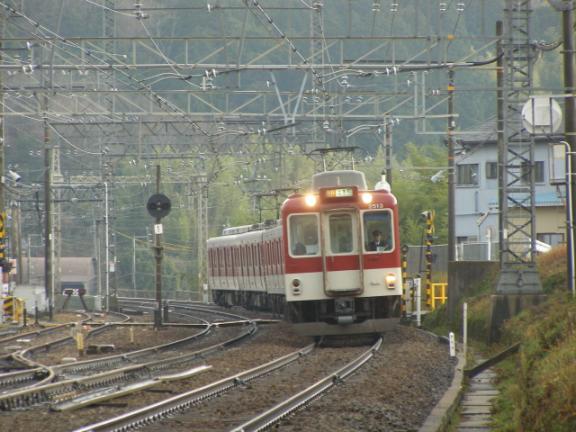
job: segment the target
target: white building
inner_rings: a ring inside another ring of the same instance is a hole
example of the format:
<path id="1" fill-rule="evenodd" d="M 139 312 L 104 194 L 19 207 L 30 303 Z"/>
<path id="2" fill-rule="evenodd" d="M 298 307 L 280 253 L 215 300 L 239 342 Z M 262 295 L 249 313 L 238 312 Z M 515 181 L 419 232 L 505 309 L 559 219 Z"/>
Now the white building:
<path id="1" fill-rule="evenodd" d="M 498 215 L 498 161 L 496 121 L 485 124 L 478 129 L 478 133 L 466 134 L 457 140 L 455 166 L 455 217 L 456 239 L 461 256 L 467 248 L 474 249 L 468 244 L 480 242 L 479 250 L 471 253 L 483 256 L 476 258 L 459 257 L 463 259 L 480 259 L 487 256 L 486 242 L 490 241 L 497 247 L 499 226 Z M 535 140 L 534 160 L 535 164 L 535 228 L 537 240 L 553 246 L 565 242 L 566 224 L 564 154 L 554 154 L 553 145 L 559 139 L 539 137 Z M 497 259 L 497 249 L 493 246 L 490 251 L 491 259 Z"/>

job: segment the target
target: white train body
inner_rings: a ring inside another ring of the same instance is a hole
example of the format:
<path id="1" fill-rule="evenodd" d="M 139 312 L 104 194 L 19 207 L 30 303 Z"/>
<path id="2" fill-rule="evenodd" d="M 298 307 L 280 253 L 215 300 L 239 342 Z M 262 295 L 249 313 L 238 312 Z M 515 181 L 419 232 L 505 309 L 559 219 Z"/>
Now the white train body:
<path id="1" fill-rule="evenodd" d="M 395 197 L 386 189 L 367 191 L 363 174 L 355 171 L 334 171 L 315 175 L 312 194 L 306 195 L 294 194 L 283 203 L 280 221 L 228 229 L 220 236 L 208 240 L 209 285 L 213 298 L 216 303 L 266 309 L 285 314 L 301 334 L 316 335 L 381 332 L 398 322 L 401 293 L 400 245 L 398 239 L 398 211 Z"/>

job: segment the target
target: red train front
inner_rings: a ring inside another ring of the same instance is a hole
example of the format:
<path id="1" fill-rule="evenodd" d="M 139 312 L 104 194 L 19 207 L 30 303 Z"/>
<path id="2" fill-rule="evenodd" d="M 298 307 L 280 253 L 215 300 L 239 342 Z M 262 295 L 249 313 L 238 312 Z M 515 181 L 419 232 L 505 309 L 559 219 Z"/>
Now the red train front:
<path id="1" fill-rule="evenodd" d="M 234 305 L 279 311 L 284 309 L 285 315 L 294 325 L 299 333 L 312 336 L 383 332 L 398 322 L 402 293 L 397 199 L 391 194 L 387 182 L 380 182 L 372 192 L 368 190 L 363 172 L 348 170 L 318 173 L 313 178 L 312 191 L 307 195 L 293 194 L 282 205 L 280 221 L 226 229 L 222 235 L 208 240 L 208 280 L 213 300 L 222 305 Z"/>
<path id="2" fill-rule="evenodd" d="M 312 192 L 306 195 L 295 194 L 288 198 L 282 206 L 283 249 L 285 260 L 285 288 L 288 316 L 300 333 L 311 335 L 369 333 L 384 331 L 396 323 L 400 314 L 401 284 L 400 254 L 397 200 L 390 192 L 387 183 L 381 181 L 374 191 L 368 191 L 363 172 L 345 170 L 319 173 L 313 177 Z"/>

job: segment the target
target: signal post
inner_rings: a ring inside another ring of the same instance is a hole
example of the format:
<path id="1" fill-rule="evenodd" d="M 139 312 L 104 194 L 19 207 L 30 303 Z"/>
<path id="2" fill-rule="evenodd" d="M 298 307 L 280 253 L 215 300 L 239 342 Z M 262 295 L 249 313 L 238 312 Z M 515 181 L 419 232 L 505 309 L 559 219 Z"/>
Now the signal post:
<path id="1" fill-rule="evenodd" d="M 160 167 L 158 164 L 157 169 L 156 187 L 157 193 L 151 196 L 147 203 L 147 209 L 150 215 L 155 218 L 154 233 L 155 231 L 155 242 L 156 278 L 156 306 L 154 320 L 154 325 L 155 329 L 159 329 L 162 324 L 162 264 L 163 254 L 162 241 L 163 227 L 161 223 L 161 219 L 169 214 L 171 207 L 171 203 L 168 197 L 160 193 Z"/>

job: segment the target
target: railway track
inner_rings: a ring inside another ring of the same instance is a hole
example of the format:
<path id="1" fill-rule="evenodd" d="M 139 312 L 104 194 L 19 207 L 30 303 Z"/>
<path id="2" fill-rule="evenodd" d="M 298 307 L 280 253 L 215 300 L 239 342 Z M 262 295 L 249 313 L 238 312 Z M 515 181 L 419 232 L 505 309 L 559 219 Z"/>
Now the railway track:
<path id="1" fill-rule="evenodd" d="M 358 370 L 368 361 L 373 357 L 375 351 L 379 350 L 382 343 L 382 338 L 379 338 L 372 347 L 350 362 L 343 367 L 311 385 L 302 391 L 282 401 L 263 413 L 257 415 L 233 429 L 233 432 L 242 432 L 259 431 L 271 427 L 296 410 L 306 405 L 327 392 L 350 375 Z"/>
<path id="2" fill-rule="evenodd" d="M 186 409 L 199 402 L 218 395 L 247 383 L 295 361 L 308 354 L 313 350 L 314 345 L 310 345 L 302 349 L 252 369 L 234 375 L 208 385 L 177 396 L 107 420 L 78 429 L 76 432 L 130 430 L 158 421 Z"/>
<path id="3" fill-rule="evenodd" d="M 293 411 L 320 396 L 364 365 L 381 346 L 381 337 L 377 342 L 345 365 L 331 371 L 312 385 L 292 395 L 293 387 L 279 384 L 281 380 L 289 379 L 294 370 L 284 370 L 289 365 L 297 369 L 307 367 L 301 364 L 293 366 L 296 361 L 311 353 L 314 345 L 310 346 L 256 368 L 226 378 L 203 387 L 150 405 L 114 418 L 81 428 L 76 432 L 131 430 L 155 423 L 176 415 L 199 403 L 235 389 L 250 388 L 259 392 L 260 385 L 258 381 L 274 372 L 274 376 L 266 379 L 272 382 L 264 385 L 261 391 L 265 394 L 264 399 L 270 400 L 270 391 L 279 394 L 274 398 L 283 400 L 263 413 L 255 413 L 250 419 L 234 429 L 238 431 L 258 430 L 271 426 Z M 171 430 L 202 429 L 210 430 L 204 424 L 188 423 L 188 418 L 205 418 L 207 413 L 197 413 L 196 410 L 183 418 L 178 417 L 179 429 L 174 429 L 172 424 L 161 426 Z M 325 353 L 315 351 L 317 358 L 309 358 L 307 363 L 321 363 Z M 243 402 L 235 402 L 240 406 L 251 407 L 252 395 L 246 395 Z M 214 408 L 208 406 L 204 409 L 216 414 L 225 402 L 218 402 Z M 217 414 L 209 415 L 216 422 Z M 348 352 L 342 356 L 351 356 Z M 352 351 L 359 351 L 356 347 Z"/>
<path id="4" fill-rule="evenodd" d="M 61 405 L 75 399 L 86 399 L 86 392 L 97 393 L 98 390 L 113 385 L 117 387 L 131 385 L 143 380 L 155 379 L 160 372 L 170 370 L 180 372 L 183 367 L 198 359 L 225 348 L 253 334 L 257 328 L 256 324 L 240 316 L 222 313 L 228 317 L 243 318 L 239 321 L 226 322 L 227 327 L 235 324 L 244 327 L 238 334 L 223 341 L 192 352 L 185 350 L 176 354 L 175 349 L 181 349 L 209 334 L 223 323 L 213 324 L 205 321 L 201 324 L 189 324 L 193 328 L 202 328 L 199 333 L 168 343 L 130 352 L 96 359 L 53 366 L 43 366 L 28 370 L 0 376 L 0 384 L 9 389 L 0 394 L 0 410 L 22 409 L 41 403 L 57 404 Z M 14 390 L 14 386 L 28 384 L 31 388 L 18 389 Z M 118 326 L 121 324 L 107 324 L 105 326 Z M 102 331 L 103 326 L 92 331 Z"/>
<path id="5" fill-rule="evenodd" d="M 170 349 L 177 345 L 191 341 L 179 341 L 159 347 L 153 347 L 137 352 L 134 356 L 121 355 L 86 361 L 80 364 L 66 365 L 51 368 L 51 377 L 61 377 L 66 373 L 74 373 L 98 370 L 105 368 L 115 368 L 105 372 L 92 373 L 88 376 L 72 379 L 66 379 L 0 395 L 0 410 L 4 411 L 27 408 L 40 404 L 48 404 L 55 410 L 60 411 L 71 409 L 75 400 L 83 406 L 87 405 L 87 394 L 91 393 L 94 398 L 98 398 L 100 392 L 106 392 L 111 387 L 119 388 L 155 378 L 160 372 L 179 368 L 233 344 L 253 334 L 256 330 L 256 326 L 250 326 L 237 336 L 226 341 L 194 352 L 172 356 L 134 364 L 135 359 L 148 355 L 153 355 L 161 349 Z M 129 364 L 129 366 L 119 366 Z"/>
<path id="6" fill-rule="evenodd" d="M 200 354 L 197 361 L 184 361 L 173 368 L 163 368 L 171 354 L 166 350 L 162 359 L 153 354 L 135 360 L 124 372 L 126 377 L 119 376 L 121 366 L 112 371 L 101 370 L 73 372 L 78 382 L 47 397 L 39 393 L 21 394 L 18 402 L 0 415 L 0 428 L 17 432 L 40 429 L 44 432 L 95 430 L 127 430 L 131 428 L 142 428 L 149 432 L 169 430 L 176 432 L 187 430 L 217 431 L 232 430 L 255 430 L 278 420 L 283 431 L 313 431 L 308 425 L 318 421 L 335 422 L 343 416 L 361 424 L 332 426 L 331 430 L 368 430 L 363 426 L 372 416 L 382 422 L 389 417 L 395 421 L 394 426 L 382 430 L 417 429 L 435 402 L 431 392 L 449 378 L 450 366 L 447 360 L 447 347 L 439 345 L 434 339 L 406 327 L 385 334 L 381 349 L 372 351 L 372 361 L 366 361 L 358 373 L 346 372 L 343 365 L 360 356 L 360 350 L 368 352 L 373 347 L 331 348 L 317 348 L 263 374 L 258 378 L 243 373 L 257 369 L 254 365 L 274 364 L 276 359 L 295 354 L 304 348 L 307 339 L 294 335 L 286 323 L 273 326 L 265 326 L 245 343 L 220 349 L 212 355 Z M 232 333 L 233 316 L 213 316 L 212 328 Z M 176 405 L 165 409 L 163 414 L 151 414 L 161 422 L 151 422 L 145 407 L 163 405 L 167 399 Z M 92 429 L 95 425 L 119 417 L 133 425 L 114 428 Z M 173 310 L 170 315 L 177 319 L 175 314 L 197 314 L 184 308 L 189 307 L 208 310 L 197 305 L 170 305 Z M 359 400 L 364 404 L 351 413 L 349 405 Z M 325 397 L 317 398 L 323 386 L 332 388 Z M 43 421 L 47 409 L 52 410 L 49 424 Z M 379 403 L 366 402 L 364 397 L 378 397 Z M 196 323 L 181 327 L 200 328 L 200 321 Z M 31 405 L 24 399 L 41 400 Z M 211 398 L 218 390 L 221 397 Z M 299 406 L 308 408 L 294 411 Z M 243 322 L 242 329 L 250 327 Z M 130 324 L 115 324 L 120 327 Z"/>
<path id="7" fill-rule="evenodd" d="M 37 354 L 47 352 L 55 349 L 61 346 L 74 343 L 74 339 L 70 334 L 70 329 L 78 323 L 67 323 L 61 325 L 33 332 L 24 333 L 19 335 L 21 339 L 28 335 L 32 335 L 37 334 L 37 338 L 48 338 L 48 340 L 24 349 L 17 350 L 5 356 L 2 360 L 6 370 L 17 370 L 13 372 L 7 372 L 0 374 L 0 394 L 15 387 L 41 383 L 53 378 L 50 368 L 40 362 L 33 359 Z M 90 331 L 89 336 L 95 336 L 111 329 L 114 324 L 108 323 L 103 323 Z M 78 321 L 79 324 L 94 323 L 92 315 L 85 315 L 84 318 Z M 130 318 L 123 314 L 111 314 L 126 322 Z M 65 336 L 59 336 L 64 332 L 69 333 Z"/>
<path id="8" fill-rule="evenodd" d="M 21 344 L 31 344 L 42 345 L 47 342 L 63 338 L 59 335 L 68 331 L 70 327 L 76 324 L 75 322 L 69 322 L 35 330 L 26 332 L 19 332 L 10 336 L 6 336 L 0 339 L 0 350 L 7 353 L 0 355 L 0 370 L 4 371 L 14 369 L 20 369 L 23 367 L 30 367 L 26 364 L 17 363 L 13 357 L 13 352 L 22 351 Z M 77 322 L 84 323 L 91 319 L 90 315 L 83 313 L 83 318 Z"/>

